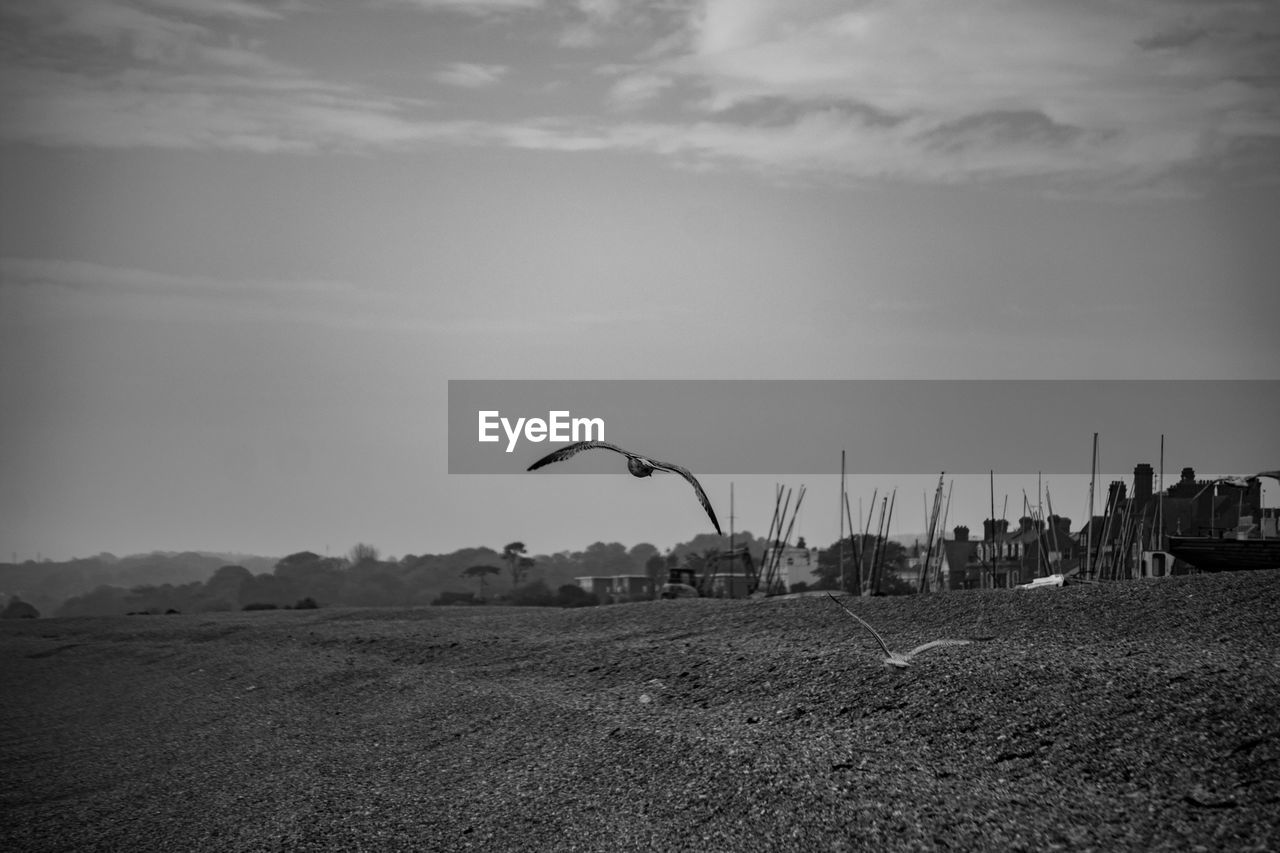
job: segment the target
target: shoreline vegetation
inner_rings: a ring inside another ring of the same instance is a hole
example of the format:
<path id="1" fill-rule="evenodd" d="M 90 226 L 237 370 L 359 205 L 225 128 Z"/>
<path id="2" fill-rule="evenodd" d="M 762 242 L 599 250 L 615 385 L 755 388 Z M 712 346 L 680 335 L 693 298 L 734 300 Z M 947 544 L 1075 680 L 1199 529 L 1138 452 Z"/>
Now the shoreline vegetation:
<path id="1" fill-rule="evenodd" d="M 935 595 L 843 600 L 898 649 L 943 636 L 982 641 L 934 650 L 905 669 L 887 667 L 869 635 L 822 597 L 641 602 L 596 608 L 484 607 L 333 608 L 173 615 L 159 620 L 108 616 L 0 622 L 4 848 L 15 850 L 521 850 L 1278 849 L 1280 802 L 1280 644 L 1273 624 L 1280 607 L 1280 570 L 1076 585 L 1044 590 L 974 590 Z"/>

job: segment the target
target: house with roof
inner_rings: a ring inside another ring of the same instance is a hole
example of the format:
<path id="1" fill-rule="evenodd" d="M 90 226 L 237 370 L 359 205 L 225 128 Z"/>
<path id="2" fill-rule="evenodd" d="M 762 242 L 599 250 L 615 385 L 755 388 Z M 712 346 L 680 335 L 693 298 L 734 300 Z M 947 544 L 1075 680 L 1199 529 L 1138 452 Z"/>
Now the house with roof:
<path id="1" fill-rule="evenodd" d="M 1078 545 L 1087 559 L 1091 574 L 1125 577 L 1188 573 L 1192 568 L 1165 553 L 1169 535 L 1214 535 L 1215 531 L 1234 530 L 1266 519 L 1270 511 L 1262 508 L 1261 483 L 1257 478 L 1237 482 L 1196 479 L 1194 468 L 1184 467 L 1177 481 L 1160 493 L 1154 490 L 1154 472 L 1151 464 L 1141 463 L 1134 468 L 1132 497 L 1128 496 L 1125 482 L 1115 481 L 1110 484 L 1103 513 L 1092 518 L 1076 535 Z"/>
<path id="2" fill-rule="evenodd" d="M 574 579 L 583 590 L 595 596 L 602 603 L 611 603 L 647 600 L 654 597 L 655 587 L 653 579 L 647 575 L 631 574 L 622 574 L 607 576 L 589 576 L 575 577 Z"/>
<path id="3" fill-rule="evenodd" d="M 1026 516 L 1019 519 L 1018 527 L 1011 530 L 1007 520 L 984 519 L 982 540 L 971 539 L 969 527 L 961 525 L 954 528 L 954 538 L 943 540 L 941 557 L 944 588 L 951 589 L 1007 588 L 1026 583 L 1038 577 L 1067 570 L 1078 561 L 1078 547 L 1070 530 L 1071 520 L 1052 514 L 1047 522 Z"/>

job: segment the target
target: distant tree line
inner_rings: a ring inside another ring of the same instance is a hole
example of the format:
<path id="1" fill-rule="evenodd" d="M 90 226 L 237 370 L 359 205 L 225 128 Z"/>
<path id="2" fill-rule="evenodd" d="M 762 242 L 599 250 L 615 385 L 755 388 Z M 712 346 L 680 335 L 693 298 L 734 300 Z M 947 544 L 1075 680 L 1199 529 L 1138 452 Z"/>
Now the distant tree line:
<path id="1" fill-rule="evenodd" d="M 302 550 L 275 561 L 250 557 L 232 565 L 207 554 L 154 554 L 120 559 L 107 555 L 64 563 L 0 564 L 0 593 L 38 605 L 38 612 L 58 616 L 117 615 L 132 613 L 201 612 L 318 606 L 413 606 L 459 604 L 492 604 L 573 607 L 600 603 L 574 580 L 584 576 L 647 575 L 660 587 L 670 568 L 681 565 L 699 568 L 728 540 L 704 533 L 663 553 L 649 542 L 627 548 L 621 544 L 597 542 L 580 551 L 530 556 L 523 542 L 510 542 L 500 550 L 487 547 L 466 548 L 444 555 L 425 554 L 383 559 L 377 548 L 360 542 L 344 556 L 332 557 Z M 793 586 L 834 589 L 840 582 L 836 542 L 820 552 L 813 581 Z M 906 550 L 890 540 L 884 550 L 887 566 L 902 565 Z M 748 546 L 757 558 L 763 554 L 765 541 L 742 532 L 734 543 Z M 883 593 L 901 592 L 890 584 Z M 143 583 L 120 583 L 138 577 Z"/>
<path id="2" fill-rule="evenodd" d="M 706 545 L 701 536 L 672 550 L 665 558 L 650 542 L 627 548 L 619 543 L 596 542 L 582 551 L 530 556 L 523 542 L 511 542 L 499 551 L 488 547 L 466 548 L 444 555 L 425 554 L 383 559 L 377 548 L 360 542 L 342 557 L 323 556 L 311 551 L 296 552 L 254 572 L 243 564 L 215 564 L 211 569 L 206 555 L 167 555 L 172 562 L 194 561 L 204 569 L 203 580 L 132 584 L 100 583 L 84 589 L 88 566 L 46 563 L 0 568 L 0 582 L 12 589 L 26 589 L 58 577 L 80 583 L 82 587 L 62 600 L 45 601 L 41 612 L 57 616 L 120 615 L 129 613 L 204 612 L 296 606 L 306 598 L 322 606 L 417 606 L 452 603 L 578 606 L 595 603 L 576 583 L 576 577 L 622 574 L 644 574 L 653 559 L 672 560 Z M 183 576 L 184 571 L 157 556 L 148 561 L 162 577 Z M 5 575 L 5 568 L 17 568 L 21 576 Z"/>

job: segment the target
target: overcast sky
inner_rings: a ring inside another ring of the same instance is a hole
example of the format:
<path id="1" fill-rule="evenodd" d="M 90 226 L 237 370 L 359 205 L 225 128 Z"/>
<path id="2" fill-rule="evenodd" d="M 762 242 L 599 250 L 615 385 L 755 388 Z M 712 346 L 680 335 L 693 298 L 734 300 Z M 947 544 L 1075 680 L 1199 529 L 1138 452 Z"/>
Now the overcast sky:
<path id="1" fill-rule="evenodd" d="M 679 478 L 448 476 L 446 446 L 448 379 L 772 378 L 1280 379 L 1280 12 L 1273 3 L 773 0 L 376 0 L 35 0 L 0 4 L 0 559 L 197 549 L 281 555 L 305 549 L 341 553 L 362 540 L 393 556 L 523 540 L 534 553 L 583 548 L 597 540 L 669 546 L 706 530 L 706 520 Z M 810 489 L 797 531 L 824 546 L 839 534 L 835 480 L 795 477 Z M 736 527 L 766 532 L 777 478 L 736 481 Z M 904 478 L 895 530 L 923 529 L 923 490 Z M 1168 472 L 1209 455 L 1169 422 Z M 949 519 L 979 529 L 989 502 L 985 479 Z M 1063 483 L 1053 508 L 1080 520 L 1087 494 Z M 729 478 L 708 477 L 710 497 L 727 519 Z M 1159 434 L 1147 459 L 1107 458 L 1116 474 L 1158 459 Z M 880 476 L 857 484 L 854 500 L 899 483 Z M 646 447 L 638 449 L 697 468 L 676 446 Z M 1010 517 L 1023 499 L 1010 480 Z M 1078 436 L 1086 465 L 1092 435 Z"/>

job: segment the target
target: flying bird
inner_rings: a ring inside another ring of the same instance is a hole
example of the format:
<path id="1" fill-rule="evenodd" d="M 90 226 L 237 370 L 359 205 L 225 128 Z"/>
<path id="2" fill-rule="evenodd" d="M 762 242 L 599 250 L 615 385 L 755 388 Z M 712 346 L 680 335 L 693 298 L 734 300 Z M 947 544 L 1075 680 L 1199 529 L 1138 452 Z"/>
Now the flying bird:
<path id="1" fill-rule="evenodd" d="M 625 455 L 629 472 L 637 478 L 650 477 L 656 469 L 678 474 L 691 484 L 699 501 L 711 520 L 718 534 L 723 535 L 714 511 L 706 494 L 699 482 L 689 470 L 674 464 L 653 460 L 604 441 L 593 440 L 578 442 L 564 446 L 533 463 L 527 470 L 532 471 L 553 463 L 565 460 L 585 450 L 596 448 L 603 448 Z"/>
<path id="2" fill-rule="evenodd" d="M 911 666 L 911 659 L 918 654 L 933 648 L 942 646 L 970 644 L 970 640 L 940 639 L 923 644 L 904 654 L 892 651 L 878 633 L 866 622 L 850 610 L 833 596 L 828 593 L 828 597 L 870 632 L 886 655 L 883 662 L 888 665 L 900 668 L 905 668 Z"/>

